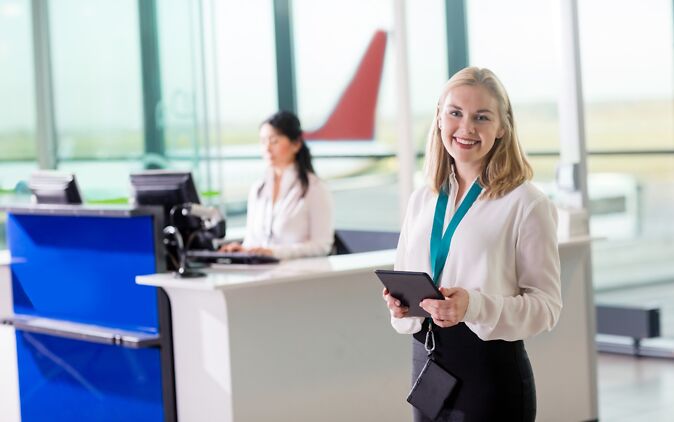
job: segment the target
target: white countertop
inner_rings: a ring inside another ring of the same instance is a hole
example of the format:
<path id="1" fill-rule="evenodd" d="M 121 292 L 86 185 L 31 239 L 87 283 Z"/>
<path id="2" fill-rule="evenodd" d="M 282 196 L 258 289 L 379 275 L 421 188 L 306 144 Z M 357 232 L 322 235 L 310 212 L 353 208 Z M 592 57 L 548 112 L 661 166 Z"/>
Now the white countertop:
<path id="1" fill-rule="evenodd" d="M 172 273 L 166 273 L 146 275 L 136 277 L 137 284 L 159 287 L 201 290 L 217 290 L 237 288 L 246 286 L 252 283 L 259 285 L 303 280 L 312 278 L 338 275 L 342 276 L 346 274 L 381 269 L 391 269 L 395 258 L 395 250 L 385 250 L 363 253 L 299 259 L 283 261 L 277 264 L 251 265 L 233 265 L 215 264 L 210 267 L 200 270 L 206 273 L 206 277 L 177 279 Z M 589 245 L 592 239 L 589 235 L 576 238 L 560 241 L 559 245 L 560 249 Z"/>
<path id="2" fill-rule="evenodd" d="M 203 290 L 229 289 L 243 287 L 252 283 L 259 285 L 303 280 L 312 278 L 338 275 L 343 276 L 352 273 L 392 268 L 395 256 L 395 250 L 384 250 L 364 253 L 300 259 L 283 261 L 277 264 L 251 265 L 225 265 L 215 264 L 203 270 L 208 275 L 200 278 L 177 278 L 171 273 L 165 273 L 141 276 L 136 277 L 137 284 L 169 288 L 179 288 Z"/>
<path id="3" fill-rule="evenodd" d="M 581 245 L 590 244 L 594 240 L 599 240 L 595 237 L 592 237 L 588 235 L 580 236 L 567 239 L 559 239 L 558 244 L 560 249 L 564 249 L 570 247 Z"/>

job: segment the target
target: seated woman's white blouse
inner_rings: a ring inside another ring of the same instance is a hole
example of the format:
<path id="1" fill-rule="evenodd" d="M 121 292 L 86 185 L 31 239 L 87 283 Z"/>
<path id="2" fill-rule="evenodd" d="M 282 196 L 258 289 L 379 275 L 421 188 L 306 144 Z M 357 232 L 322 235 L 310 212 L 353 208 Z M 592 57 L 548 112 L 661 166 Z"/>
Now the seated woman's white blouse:
<path id="1" fill-rule="evenodd" d="M 309 185 L 304 197 L 302 197 L 302 187 L 295 168 L 291 166 L 285 170 L 282 176 L 277 202 L 272 204 L 273 172 L 270 168 L 266 174 L 264 180 L 257 183 L 252 187 L 249 194 L 246 233 L 243 244 L 244 247 L 263 247 L 271 249 L 274 256 L 280 259 L 327 255 L 331 250 L 334 239 L 333 204 L 331 195 L 326 185 L 313 173 L 308 174 Z"/>
<path id="2" fill-rule="evenodd" d="M 553 204 L 532 183 L 526 182 L 499 199 L 486 199 L 481 195 L 461 221 L 452 238 L 449 255 L 441 277 L 441 287 L 462 287 L 469 292 L 469 304 L 463 321 L 482 340 L 501 339 L 511 341 L 523 339 L 554 327 L 561 311 L 560 265 L 556 231 L 557 214 Z M 429 258 L 430 250 L 430 237 L 437 196 L 430 188 L 425 187 L 414 192 L 409 202 L 402 229 L 394 269 L 431 273 Z M 420 330 L 423 319 L 418 317 L 396 318 L 391 316 L 392 325 L 398 332 L 411 334 Z M 450 179 L 450 198 L 445 223 L 445 229 L 455 210 L 456 180 L 453 175 Z"/>

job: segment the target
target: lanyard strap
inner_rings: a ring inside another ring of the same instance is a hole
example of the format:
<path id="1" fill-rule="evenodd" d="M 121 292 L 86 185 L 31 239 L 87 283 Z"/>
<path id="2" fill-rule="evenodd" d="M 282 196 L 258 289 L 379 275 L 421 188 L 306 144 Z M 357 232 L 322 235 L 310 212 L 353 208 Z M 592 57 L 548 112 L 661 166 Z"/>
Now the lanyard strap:
<path id="1" fill-rule="evenodd" d="M 433 275 L 433 280 L 436 285 L 440 285 L 440 276 L 444 268 L 448 255 L 452 237 L 456 229 L 468 210 L 473 204 L 483 189 L 476 180 L 470 188 L 464 199 L 452 217 L 443 236 L 442 233 L 448 200 L 448 194 L 442 189 L 440 190 L 436 204 L 431 236 L 430 243 L 430 262 Z"/>

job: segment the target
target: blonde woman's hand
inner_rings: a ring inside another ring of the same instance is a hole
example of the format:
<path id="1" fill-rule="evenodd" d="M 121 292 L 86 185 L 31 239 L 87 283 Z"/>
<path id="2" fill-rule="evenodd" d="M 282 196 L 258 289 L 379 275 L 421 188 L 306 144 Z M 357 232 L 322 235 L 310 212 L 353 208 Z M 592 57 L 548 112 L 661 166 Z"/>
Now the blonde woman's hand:
<path id="1" fill-rule="evenodd" d="M 382 294 L 383 298 L 386 302 L 389 309 L 393 317 L 397 318 L 401 318 L 406 317 L 408 312 L 408 308 L 402 306 L 399 300 L 394 297 L 390 295 L 388 289 L 384 288 Z"/>
<path id="2" fill-rule="evenodd" d="M 468 292 L 462 288 L 445 288 L 441 287 L 440 292 L 445 296 L 445 300 L 425 299 L 419 305 L 430 314 L 435 324 L 440 327 L 450 327 L 455 325 L 462 321 L 467 310 L 469 299 Z"/>

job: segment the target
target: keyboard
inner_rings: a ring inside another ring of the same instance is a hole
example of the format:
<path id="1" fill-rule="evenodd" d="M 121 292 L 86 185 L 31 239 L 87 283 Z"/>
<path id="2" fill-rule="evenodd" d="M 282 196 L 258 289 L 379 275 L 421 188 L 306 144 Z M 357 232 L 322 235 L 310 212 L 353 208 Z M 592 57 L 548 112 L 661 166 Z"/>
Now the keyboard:
<path id="1" fill-rule="evenodd" d="M 255 264 L 270 264 L 279 262 L 279 260 L 273 256 L 253 254 L 245 252 L 228 252 L 205 250 L 191 250 L 187 251 L 187 259 L 199 262 L 212 263 L 237 264 L 246 264 L 250 265 Z"/>

